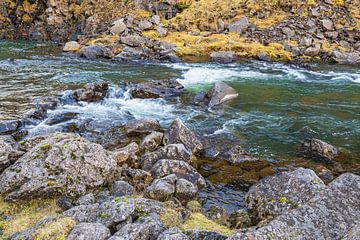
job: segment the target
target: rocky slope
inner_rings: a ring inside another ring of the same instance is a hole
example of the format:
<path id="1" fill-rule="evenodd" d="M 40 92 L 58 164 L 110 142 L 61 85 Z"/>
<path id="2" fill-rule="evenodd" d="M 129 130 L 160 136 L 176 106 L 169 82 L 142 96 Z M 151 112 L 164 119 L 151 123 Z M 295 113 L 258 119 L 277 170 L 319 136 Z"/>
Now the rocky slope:
<path id="1" fill-rule="evenodd" d="M 321 61 L 343 63 L 356 63 L 360 62 L 359 47 L 360 34 L 359 29 L 360 24 L 359 1 L 340 0 L 278 1 L 228 0 L 219 2 L 214 0 L 184 1 L 139 1 L 112 1 L 95 0 L 47 1 L 31 0 L 19 1 L 8 0 L 0 2 L 0 38 L 20 38 L 61 42 L 76 41 L 79 45 L 73 43 L 64 50 L 77 52 L 85 46 L 102 45 L 108 50 L 96 50 L 97 54 L 78 53 L 83 56 L 113 58 L 129 60 L 138 59 L 155 59 L 175 61 L 180 58 L 210 58 L 211 54 L 214 60 L 229 62 L 243 58 L 253 58 L 262 60 L 297 61 Z"/>

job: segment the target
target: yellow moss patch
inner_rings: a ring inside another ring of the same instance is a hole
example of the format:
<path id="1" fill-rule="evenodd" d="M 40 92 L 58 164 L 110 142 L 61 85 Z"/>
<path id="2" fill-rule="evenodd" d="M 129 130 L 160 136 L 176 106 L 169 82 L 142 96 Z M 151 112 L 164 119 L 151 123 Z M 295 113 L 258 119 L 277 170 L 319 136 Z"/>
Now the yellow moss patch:
<path id="1" fill-rule="evenodd" d="M 56 205 L 56 200 L 32 200 L 27 202 L 17 203 L 11 203 L 5 202 L 0 196 L 0 213 L 10 217 L 9 220 L 7 220 L 0 218 L 0 228 L 3 229 L 3 236 L 5 239 L 10 236 L 16 232 L 22 231 L 30 227 L 49 216 L 56 216 L 61 209 Z"/>
<path id="2" fill-rule="evenodd" d="M 262 29 L 271 27 L 272 26 L 282 21 L 289 15 L 283 12 L 278 12 L 280 13 L 274 14 L 268 17 L 263 19 L 251 18 L 250 19 L 251 22 L 255 24 L 258 28 L 262 28 Z"/>
<path id="3" fill-rule="evenodd" d="M 170 207 L 164 207 L 160 213 L 160 219 L 163 224 L 167 227 L 169 228 L 173 227 L 177 227 L 181 225 L 182 223 L 182 217 L 180 212 Z"/>
<path id="4" fill-rule="evenodd" d="M 87 44 L 89 45 L 93 45 L 102 44 L 108 46 L 112 46 L 116 44 L 119 40 L 121 38 L 117 35 L 102 35 L 98 37 L 98 38 L 90 40 Z"/>
<path id="5" fill-rule="evenodd" d="M 133 13 L 136 17 L 143 18 L 149 18 L 151 17 L 151 13 L 148 11 L 142 9 L 138 9 L 133 12 Z"/>
<path id="6" fill-rule="evenodd" d="M 148 30 L 150 31 L 144 31 L 142 34 L 142 35 L 150 38 L 155 38 L 153 39 L 159 38 L 159 33 L 157 31 L 153 30 Z"/>
<path id="7" fill-rule="evenodd" d="M 321 47 L 321 51 L 327 53 L 327 52 L 331 52 L 335 50 L 339 50 L 343 52 L 347 51 L 346 50 L 345 48 L 340 45 L 336 44 L 331 44 L 327 42 L 326 42 L 324 43 L 323 43 Z"/>
<path id="8" fill-rule="evenodd" d="M 227 236 L 233 235 L 234 231 L 226 227 L 208 219 L 203 214 L 199 213 L 194 213 L 192 214 L 191 214 L 187 221 L 183 223 L 180 227 L 181 229 L 185 231 L 190 230 L 203 230 L 214 231 Z"/>
<path id="9" fill-rule="evenodd" d="M 39 229 L 38 228 L 34 234 L 34 235 L 33 239 L 38 240 L 63 240 L 70 232 L 75 225 L 76 223 L 72 218 L 68 217 L 61 217 L 56 220 L 45 225 Z"/>
<path id="10" fill-rule="evenodd" d="M 37 5 L 35 4 L 28 3 L 30 2 L 26 0 L 23 3 L 23 10 L 27 13 L 34 13 L 36 11 L 37 7 Z"/>

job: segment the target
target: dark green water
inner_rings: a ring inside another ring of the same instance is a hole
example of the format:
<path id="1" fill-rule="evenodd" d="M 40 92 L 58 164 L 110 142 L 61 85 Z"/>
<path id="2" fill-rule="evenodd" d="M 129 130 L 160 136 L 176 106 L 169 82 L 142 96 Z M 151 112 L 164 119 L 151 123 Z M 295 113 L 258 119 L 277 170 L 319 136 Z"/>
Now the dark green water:
<path id="1" fill-rule="evenodd" d="M 31 107 L 30 103 L 37 97 L 59 94 L 66 90 L 76 88 L 88 82 L 103 80 L 109 82 L 112 87 L 110 96 L 101 104 L 90 104 L 82 106 L 63 106 L 54 111 L 74 111 L 85 117 L 97 119 L 101 121 L 117 121 L 127 110 L 137 118 L 150 117 L 158 118 L 166 127 L 175 117 L 180 117 L 193 129 L 206 134 L 210 138 L 233 136 L 231 141 L 235 144 L 239 144 L 260 157 L 275 161 L 295 156 L 298 146 L 305 138 L 316 137 L 351 151 L 355 159 L 360 162 L 360 66 L 343 67 L 339 66 L 315 66 L 310 70 L 282 64 L 274 64 L 258 62 L 225 65 L 215 64 L 180 64 L 142 65 L 118 63 L 109 61 L 89 61 L 63 54 L 56 46 L 48 47 L 35 47 L 35 44 L 20 42 L 4 42 L 0 43 L 0 119 L 12 119 L 21 117 Z M 178 98 L 172 101 L 131 99 L 126 92 L 126 85 L 133 81 L 174 78 L 179 80 L 189 91 L 194 93 L 209 89 L 215 81 L 225 81 L 239 92 L 239 98 L 217 108 L 209 109 L 182 104 Z M 49 131 L 49 127 L 42 124 L 29 131 L 34 134 L 45 131 Z"/>

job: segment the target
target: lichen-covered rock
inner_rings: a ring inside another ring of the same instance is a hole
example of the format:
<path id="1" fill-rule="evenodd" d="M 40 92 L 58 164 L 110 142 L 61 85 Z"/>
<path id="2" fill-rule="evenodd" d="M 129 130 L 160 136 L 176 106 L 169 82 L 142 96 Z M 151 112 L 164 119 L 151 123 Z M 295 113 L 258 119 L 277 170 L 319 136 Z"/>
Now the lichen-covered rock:
<path id="1" fill-rule="evenodd" d="M 64 46 L 63 51 L 66 52 L 72 52 L 79 51 L 81 47 L 81 45 L 75 41 L 69 41 L 71 42 L 67 42 Z"/>
<path id="2" fill-rule="evenodd" d="M 88 189 L 99 187 L 113 180 L 119 171 L 116 162 L 111 158 L 106 150 L 100 145 L 93 143 L 74 134 L 64 133 L 56 133 L 47 136 L 34 147 L 25 154 L 14 164 L 5 170 L 0 176 L 0 192 L 4 195 L 7 200 L 28 199 L 40 197 L 47 197 L 60 194 L 68 196 L 75 196 L 84 195 Z"/>
<path id="3" fill-rule="evenodd" d="M 146 189 L 146 194 L 149 198 L 154 199 L 160 201 L 166 201 L 172 197 L 175 192 L 175 183 L 177 179 L 176 174 L 172 174 L 165 177 L 158 179 L 154 180 L 152 184 Z"/>
<path id="4" fill-rule="evenodd" d="M 303 156 L 311 158 L 315 160 L 323 161 L 327 163 L 333 163 L 336 157 L 340 155 L 340 150 L 337 148 L 325 142 L 318 139 L 309 139 L 304 141 L 302 145 L 300 150 L 303 155 Z"/>
<path id="5" fill-rule="evenodd" d="M 111 58 L 113 54 L 112 53 L 107 47 L 103 46 L 93 45 L 95 46 L 86 46 L 80 49 L 80 56 L 88 59 L 105 58 Z"/>
<path id="6" fill-rule="evenodd" d="M 81 101 L 90 102 L 94 102 L 99 101 L 105 98 L 106 94 L 109 87 L 107 83 L 105 82 L 101 82 L 99 83 L 94 83 L 85 85 L 84 89 L 81 89 L 73 91 L 73 95 L 76 100 Z"/>
<path id="7" fill-rule="evenodd" d="M 226 161 L 232 165 L 240 165 L 243 163 L 255 162 L 262 161 L 257 158 L 251 155 L 247 152 L 244 150 L 243 150 L 241 146 L 234 146 L 228 151 L 223 154 L 224 155 L 223 157 L 225 161 Z"/>
<path id="8" fill-rule="evenodd" d="M 140 148 L 145 150 L 148 151 L 153 151 L 157 149 L 160 145 L 162 143 L 163 133 L 155 131 L 150 134 L 144 137 L 140 144 Z"/>
<path id="9" fill-rule="evenodd" d="M 19 155 L 19 151 L 18 153 L 16 144 L 17 145 L 13 137 L 9 136 L 0 136 L 0 173 L 1 173 L 9 166 L 16 161 L 17 157 Z"/>
<path id="10" fill-rule="evenodd" d="M 184 233 L 188 236 L 189 240 L 209 239 L 210 240 L 223 240 L 227 239 L 227 236 L 221 234 L 213 231 L 203 230 L 189 230 Z"/>
<path id="11" fill-rule="evenodd" d="M 145 118 L 146 119 L 132 120 L 130 121 L 126 124 L 125 129 L 126 134 L 131 135 L 148 134 L 154 131 L 161 129 L 161 127 L 159 121 L 155 119 Z"/>
<path id="12" fill-rule="evenodd" d="M 111 235 L 110 230 L 102 224 L 100 223 L 80 223 L 74 227 L 66 239 L 69 240 L 104 240 L 108 239 Z"/>
<path id="13" fill-rule="evenodd" d="M 161 233 L 157 239 L 158 240 L 189 240 L 189 239 L 182 231 L 177 228 L 170 228 Z"/>
<path id="14" fill-rule="evenodd" d="M 217 105 L 221 104 L 227 101 L 238 97 L 239 95 L 234 88 L 233 88 L 226 84 L 222 82 L 216 82 L 213 87 L 207 92 L 206 97 L 207 97 L 209 101 L 208 105 L 209 107 L 213 107 Z"/>
<path id="15" fill-rule="evenodd" d="M 192 156 L 191 152 L 185 148 L 186 147 L 182 144 L 169 144 L 153 152 L 148 153 L 142 156 L 141 160 L 143 169 L 149 171 L 156 162 L 161 159 L 171 159 L 182 160 L 189 163 L 191 162 Z"/>
<path id="16" fill-rule="evenodd" d="M 186 179 L 181 178 L 177 180 L 175 186 L 175 197 L 183 203 L 186 203 L 195 199 L 197 195 L 198 191 L 198 187 L 194 184 Z"/>
<path id="17" fill-rule="evenodd" d="M 164 134 L 163 141 L 164 145 L 173 144 L 178 144 L 176 143 L 182 144 L 190 151 L 195 154 L 199 152 L 203 149 L 203 145 L 193 132 L 185 126 L 185 125 L 178 117 L 165 132 Z"/>
<path id="18" fill-rule="evenodd" d="M 341 239 L 351 231 L 353 231 L 354 224 L 360 220 L 360 176 L 353 174 L 347 173 L 340 176 L 327 186 L 327 188 L 320 192 L 305 204 L 296 209 L 282 214 L 263 227 L 243 233 L 238 233 L 230 237 L 229 240 L 257 240 L 273 238 L 274 239 L 293 239 L 297 240 L 304 239 Z M 299 195 L 304 193 L 298 192 Z"/>
<path id="19" fill-rule="evenodd" d="M 299 168 L 291 172 L 284 172 L 273 176 L 267 177 L 259 181 L 257 184 L 253 185 L 245 196 L 246 201 L 249 209 L 257 220 L 262 220 L 271 219 L 288 211 L 297 208 L 306 203 L 317 194 L 325 189 L 326 187 L 322 180 L 310 169 Z"/>
<path id="20" fill-rule="evenodd" d="M 139 150 L 139 147 L 137 143 L 133 142 L 123 148 L 113 151 L 112 154 L 113 159 L 120 165 L 124 163 L 128 160 L 135 157 Z"/>
<path id="21" fill-rule="evenodd" d="M 134 194 L 135 190 L 135 188 L 131 185 L 125 181 L 115 181 L 112 186 L 112 195 L 118 197 L 126 196 L 130 196 Z"/>
<path id="22" fill-rule="evenodd" d="M 359 222 L 355 224 L 353 228 L 340 240 L 359 240 L 360 238 L 360 224 Z"/>

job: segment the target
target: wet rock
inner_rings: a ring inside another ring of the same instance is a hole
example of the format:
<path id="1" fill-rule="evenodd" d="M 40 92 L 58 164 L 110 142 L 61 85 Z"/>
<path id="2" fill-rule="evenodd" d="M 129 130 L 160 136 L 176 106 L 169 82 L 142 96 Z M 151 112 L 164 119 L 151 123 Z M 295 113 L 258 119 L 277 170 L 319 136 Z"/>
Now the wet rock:
<path id="1" fill-rule="evenodd" d="M 225 161 L 226 161 L 232 165 L 240 165 L 243 163 L 255 162 L 260 161 L 259 159 L 252 156 L 247 152 L 244 150 L 243 150 L 241 146 L 235 146 L 225 153 L 223 157 Z"/>
<path id="2" fill-rule="evenodd" d="M 247 30 L 250 24 L 250 23 L 247 17 L 242 17 L 242 18 L 228 25 L 229 32 L 240 33 L 240 34 Z"/>
<path id="3" fill-rule="evenodd" d="M 154 131 L 160 130 L 161 128 L 159 121 L 155 119 L 146 118 L 144 119 L 136 120 L 132 120 L 127 123 L 124 128 L 125 128 L 125 133 L 129 135 L 149 134 L 150 133 Z"/>
<path id="4" fill-rule="evenodd" d="M 131 95 L 135 98 L 140 98 L 144 99 L 151 98 L 163 98 L 173 96 L 178 96 L 184 93 L 185 91 L 184 87 L 179 83 L 175 80 L 167 79 L 163 80 L 149 82 L 146 82 L 140 83 L 135 86 L 131 89 Z"/>
<path id="5" fill-rule="evenodd" d="M 243 233 L 238 233 L 228 239 L 230 240 L 266 239 L 274 235 L 278 239 L 293 239 L 297 240 L 304 239 L 342 239 L 345 235 L 351 231 L 355 223 L 359 221 L 360 211 L 360 177 L 353 174 L 347 173 L 342 175 L 329 184 L 327 188 L 319 192 L 310 200 L 305 204 L 291 211 L 284 213 L 273 220 L 268 224 L 262 227 Z"/>
<path id="6" fill-rule="evenodd" d="M 40 120 L 44 119 L 47 115 L 47 111 L 45 109 L 41 108 L 30 109 L 25 115 L 25 118 L 35 119 Z"/>
<path id="7" fill-rule="evenodd" d="M 17 131 L 21 124 L 22 123 L 18 120 L 10 120 L 8 121 L 0 121 L 0 135 L 9 134 L 13 133 Z"/>
<path id="8" fill-rule="evenodd" d="M 161 233 L 157 239 L 158 240 L 189 240 L 189 239 L 182 231 L 177 228 L 170 228 Z"/>
<path id="9" fill-rule="evenodd" d="M 144 138 L 141 142 L 140 144 L 140 148 L 146 151 L 154 151 L 161 145 L 163 136 L 163 133 L 155 131 L 145 137 Z"/>
<path id="10" fill-rule="evenodd" d="M 223 240 L 227 239 L 227 236 L 221 234 L 213 231 L 201 230 L 190 230 L 185 232 L 185 234 L 188 236 L 189 240 L 209 239 L 210 240 Z"/>
<path id="11" fill-rule="evenodd" d="M 74 227 L 70 233 L 66 238 L 68 240 L 104 240 L 108 239 L 111 235 L 110 230 L 102 224 L 98 223 L 80 223 Z"/>
<path id="12" fill-rule="evenodd" d="M 58 97 L 41 97 L 43 98 L 36 99 L 35 102 L 35 106 L 37 109 L 52 110 L 53 110 L 59 105 L 60 101 Z"/>
<path id="13" fill-rule="evenodd" d="M 75 118 L 78 114 L 79 113 L 69 112 L 64 112 L 66 113 L 61 113 L 56 115 L 50 116 L 47 120 L 46 118 L 45 124 L 50 125 L 50 126 L 53 125 L 58 124 L 64 122 L 66 122 Z"/>
<path id="14" fill-rule="evenodd" d="M 157 162 L 151 169 L 151 173 L 154 178 L 160 178 L 171 174 L 175 174 L 178 178 L 183 178 L 195 184 L 200 188 L 206 186 L 206 182 L 204 178 L 196 171 L 197 170 L 185 162 L 184 161 L 174 160 L 162 159 Z"/>
<path id="15" fill-rule="evenodd" d="M 123 33 L 127 30 L 127 28 L 126 24 L 125 24 L 123 19 L 120 19 L 118 20 L 113 23 L 111 28 L 110 29 L 110 33 L 114 35 L 119 35 Z"/>
<path id="16" fill-rule="evenodd" d="M 165 227 L 164 226 L 160 220 L 158 215 L 156 214 L 150 214 L 133 223 L 128 224 L 123 227 L 110 238 L 108 239 L 111 240 L 156 240 L 160 233 L 164 231 Z"/>
<path id="17" fill-rule="evenodd" d="M 121 165 L 130 159 L 135 159 L 136 157 L 136 155 L 139 151 L 139 147 L 137 143 L 133 142 L 123 148 L 113 151 L 112 154 L 113 159 L 119 164 L 117 165 Z"/>
<path id="18" fill-rule="evenodd" d="M 146 194 L 149 198 L 154 199 L 160 201 L 166 201 L 172 197 L 175 192 L 175 186 L 174 186 L 177 179 L 177 177 L 174 173 L 165 177 L 158 179 L 154 180 L 154 181 L 146 190 Z"/>
<path id="19" fill-rule="evenodd" d="M 222 82 L 218 82 L 214 84 L 214 85 L 207 93 L 207 95 L 206 95 L 209 100 L 208 106 L 211 107 L 213 107 L 220 104 L 224 102 L 238 97 L 239 96 L 235 89 L 234 89 L 228 85 Z"/>
<path id="20" fill-rule="evenodd" d="M 9 136 L 0 136 L 0 173 L 1 173 L 8 167 L 16 161 L 16 157 L 15 159 L 14 156 L 17 156 L 17 145 L 13 137 Z"/>
<path id="21" fill-rule="evenodd" d="M 80 205 L 72 208 L 62 213 L 64 216 L 71 217 L 80 223 L 86 222 L 89 223 L 100 223 L 104 225 L 109 228 L 113 227 L 129 218 L 133 214 L 135 210 L 135 204 L 134 199 L 126 197 L 118 197 L 101 203 L 97 203 L 88 205 Z"/>
<path id="22" fill-rule="evenodd" d="M 109 87 L 107 83 L 105 82 L 100 82 L 98 83 L 86 84 L 84 88 L 73 91 L 73 95 L 74 97 L 77 101 L 94 102 L 99 101 L 105 98 L 106 95 Z"/>
<path id="23" fill-rule="evenodd" d="M 196 94 L 194 98 L 194 104 L 199 105 L 201 105 L 204 101 L 205 103 L 206 97 L 206 93 L 204 92 L 200 92 Z"/>
<path id="24" fill-rule="evenodd" d="M 112 58 L 112 53 L 107 47 L 98 45 L 93 45 L 95 46 L 88 46 L 81 48 L 80 52 L 80 56 L 88 59 L 105 58 Z"/>
<path id="25" fill-rule="evenodd" d="M 31 149 L 14 164 L 5 170 L 0 176 L 0 191 L 7 200 L 29 199 L 40 197 L 47 197 L 59 194 L 69 196 L 75 196 L 84 195 L 88 189 L 99 187 L 113 180 L 117 174 L 117 164 L 101 146 L 90 142 L 74 134 L 66 133 L 57 133 L 46 136 L 44 140 Z"/>
<path id="26" fill-rule="evenodd" d="M 214 61 L 222 63 L 230 63 L 235 61 L 235 57 L 236 57 L 235 53 L 231 51 L 219 51 L 217 52 L 212 52 L 210 56 Z"/>
<path id="27" fill-rule="evenodd" d="M 135 35 L 131 35 L 123 36 L 120 38 L 121 43 L 122 43 L 131 47 L 139 47 L 145 44 L 145 39 L 139 35 L 133 34 Z"/>
<path id="28" fill-rule="evenodd" d="M 67 42 L 64 47 L 63 50 L 65 52 L 72 52 L 79 51 L 81 47 L 81 45 L 75 41 L 69 41 L 71 42 Z"/>
<path id="29" fill-rule="evenodd" d="M 181 178 L 176 181 L 175 189 L 176 187 L 175 197 L 183 203 L 183 204 L 193 200 L 197 197 L 198 189 L 198 187 L 191 182 L 185 179 L 184 179 Z"/>
<path id="30" fill-rule="evenodd" d="M 186 162 L 191 163 L 192 156 L 191 152 L 187 150 L 183 144 L 169 144 L 153 152 L 148 153 L 144 155 L 141 159 L 142 165 L 142 169 L 146 170 L 150 170 L 152 167 L 158 160 L 163 159 L 169 159 L 182 160 Z"/>
<path id="31" fill-rule="evenodd" d="M 249 210 L 253 214 L 255 219 L 260 220 L 272 219 L 292 209 L 298 208 L 306 203 L 326 187 L 322 180 L 310 169 L 299 168 L 292 172 L 285 172 L 269 177 L 263 179 L 251 187 L 245 197 Z"/>
<path id="32" fill-rule="evenodd" d="M 173 144 L 183 144 L 187 150 L 191 151 L 194 154 L 198 153 L 202 151 L 203 147 L 202 143 L 198 140 L 196 136 L 191 130 L 187 128 L 183 122 L 182 123 L 181 119 L 177 118 L 165 132 L 164 134 L 163 141 L 164 145 Z"/>
<path id="33" fill-rule="evenodd" d="M 304 141 L 301 147 L 300 152 L 301 152 L 303 156 L 328 163 L 332 163 L 334 162 L 336 157 L 340 155 L 340 150 L 333 146 L 325 142 L 318 139 L 309 139 Z"/>
<path id="34" fill-rule="evenodd" d="M 131 185 L 125 181 L 115 181 L 112 186 L 112 195 L 117 197 L 130 196 L 134 194 L 135 192 L 135 188 Z"/>
<path id="35" fill-rule="evenodd" d="M 333 53 L 332 51 L 333 60 L 338 63 L 343 64 L 355 64 L 360 62 L 360 54 L 359 52 L 355 52 L 347 53 L 338 51 L 334 51 Z"/>

